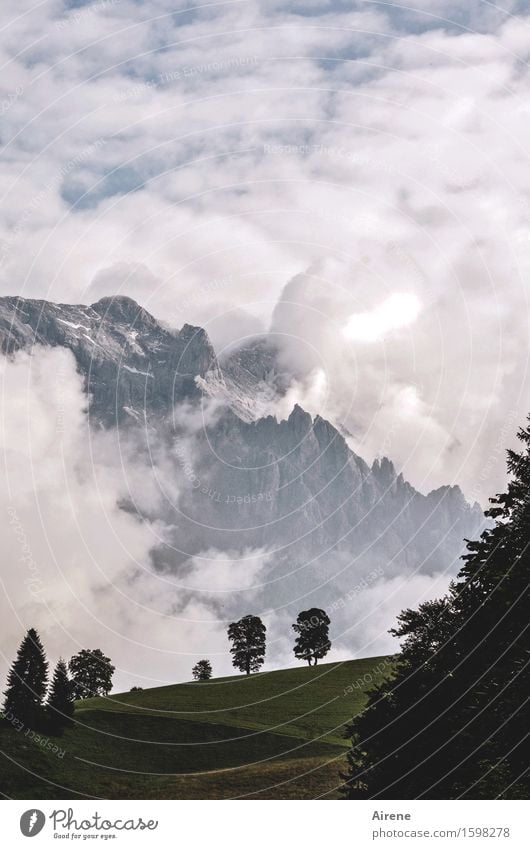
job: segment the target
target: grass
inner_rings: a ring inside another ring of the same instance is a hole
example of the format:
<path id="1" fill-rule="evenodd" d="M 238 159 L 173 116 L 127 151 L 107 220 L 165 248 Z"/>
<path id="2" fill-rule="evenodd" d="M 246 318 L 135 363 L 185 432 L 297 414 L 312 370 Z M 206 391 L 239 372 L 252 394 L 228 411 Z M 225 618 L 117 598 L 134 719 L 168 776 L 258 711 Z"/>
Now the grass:
<path id="1" fill-rule="evenodd" d="M 343 725 L 365 706 L 365 690 L 392 671 L 388 658 L 369 658 L 315 667 L 301 667 L 265 673 L 168 686 L 77 702 L 74 726 L 59 739 L 36 740 L 14 729 L 6 722 L 0 723 L 0 789 L 9 798 L 332 798 L 336 796 L 348 741 L 343 736 Z"/>

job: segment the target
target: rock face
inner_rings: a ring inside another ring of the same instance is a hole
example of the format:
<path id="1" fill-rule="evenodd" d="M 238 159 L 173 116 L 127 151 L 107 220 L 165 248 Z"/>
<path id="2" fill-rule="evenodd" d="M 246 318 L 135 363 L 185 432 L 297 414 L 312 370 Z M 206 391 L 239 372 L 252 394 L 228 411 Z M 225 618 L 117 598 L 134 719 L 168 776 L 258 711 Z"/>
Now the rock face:
<path id="1" fill-rule="evenodd" d="M 11 298 L 0 299 L 0 344 L 5 354 L 36 345 L 63 346 L 71 350 L 90 394 L 91 423 L 110 429 L 117 426 L 141 432 L 154 429 L 166 447 L 168 460 L 180 493 L 178 506 L 168 504 L 161 518 L 174 528 L 174 543 L 160 548 L 153 557 L 159 569 L 178 569 L 189 556 L 212 548 L 223 551 L 264 550 L 272 554 L 271 577 L 281 579 L 281 594 L 266 589 L 264 598 L 273 605 L 305 587 L 327 586 L 318 598 L 344 587 L 376 565 L 390 576 L 412 571 L 432 572 L 450 567 L 463 551 L 463 538 L 476 536 L 483 519 L 479 506 L 469 506 L 458 487 L 443 487 L 424 496 L 413 488 L 386 457 L 370 466 L 350 449 L 344 437 L 329 422 L 296 406 L 285 421 L 259 416 L 259 397 L 281 395 L 287 388 L 286 379 L 276 366 L 273 346 L 266 338 L 230 355 L 221 367 L 205 331 L 185 324 L 179 332 L 167 329 L 129 298 L 117 297 L 88 306 L 73 306 Z M 212 413 L 211 396 L 217 399 Z"/>
<path id="2" fill-rule="evenodd" d="M 178 332 L 165 328 L 135 302 L 127 297 L 105 298 L 90 306 L 54 304 L 46 301 L 12 297 L 0 299 L 0 347 L 4 354 L 36 345 L 63 346 L 71 350 L 76 360 L 79 372 L 85 376 L 87 392 L 91 395 L 90 411 L 95 420 L 107 427 L 122 423 L 130 417 L 142 422 L 145 416 L 166 415 L 176 403 L 186 398 L 198 398 L 200 394 L 195 378 L 210 372 L 213 376 L 219 372 L 216 357 L 204 329 L 186 325 Z"/>

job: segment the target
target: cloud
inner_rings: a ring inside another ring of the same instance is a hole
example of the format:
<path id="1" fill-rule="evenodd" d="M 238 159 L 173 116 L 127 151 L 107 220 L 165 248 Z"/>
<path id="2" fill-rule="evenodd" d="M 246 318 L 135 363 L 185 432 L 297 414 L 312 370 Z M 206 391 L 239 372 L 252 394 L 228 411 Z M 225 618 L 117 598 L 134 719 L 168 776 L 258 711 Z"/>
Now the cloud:
<path id="1" fill-rule="evenodd" d="M 98 646 L 111 656 L 117 666 L 116 681 L 119 687 L 140 682 L 160 683 L 189 678 L 194 655 L 214 652 L 217 670 L 231 670 L 225 633 L 226 624 L 218 609 L 220 595 L 225 609 L 230 597 L 242 604 L 251 601 L 267 558 L 265 552 L 201 552 L 179 576 L 156 573 L 151 557 L 153 547 L 169 539 L 170 529 L 152 515 L 163 515 L 163 502 L 171 476 L 162 456 L 155 451 L 148 464 L 121 436 L 121 452 L 116 450 L 115 434 L 95 434 L 88 429 L 87 400 L 71 354 L 62 349 L 41 349 L 32 356 L 21 353 L 11 360 L 0 360 L 2 394 L 6 400 L 0 433 L 0 447 L 5 477 L 0 499 L 4 563 L 2 578 L 3 610 L 3 673 L 12 658 L 25 628 L 37 627 L 52 659 L 70 655 L 82 648 Z M 119 507 L 126 500 L 132 500 L 144 518 Z"/>
<path id="2" fill-rule="evenodd" d="M 391 295 L 381 304 L 371 311 L 352 315 L 348 320 L 343 330 L 343 334 L 349 339 L 357 341 L 372 342 L 381 340 L 387 333 L 398 330 L 411 324 L 417 319 L 420 311 L 420 301 L 415 295 L 404 293 L 396 293 Z"/>
<path id="3" fill-rule="evenodd" d="M 263 617 L 268 629 L 267 668 L 292 663 L 292 624 L 301 607 L 317 601 L 330 609 L 334 630 L 334 660 L 355 652 L 392 650 L 393 643 L 386 632 L 391 618 L 405 599 L 412 604 L 417 589 L 433 585 L 433 577 L 396 576 L 381 584 L 382 568 L 363 577 L 348 558 L 328 555 L 317 571 L 307 568 L 290 575 L 265 548 L 205 547 L 194 552 L 182 550 L 178 563 L 171 554 L 177 544 L 183 550 L 188 542 L 181 522 L 185 508 L 174 458 L 152 440 L 149 456 L 142 449 L 142 435 L 133 430 L 98 432 L 89 430 L 86 395 L 71 354 L 63 349 L 36 349 L 33 355 L 22 353 L 0 361 L 2 396 L 8 400 L 0 427 L 0 449 L 6 481 L 0 497 L 0 512 L 5 566 L 1 577 L 4 614 L 1 667 L 4 674 L 25 629 L 37 627 L 52 661 L 86 647 L 100 647 L 115 662 L 117 690 L 136 684 L 151 685 L 189 679 L 191 666 L 200 656 L 210 656 L 218 676 L 232 671 L 226 632 L 227 623 L 251 611 Z M 194 435 L 200 430 L 200 415 L 183 407 L 178 420 L 192 447 Z M 160 547 L 169 552 L 165 569 L 153 554 Z M 370 628 L 363 626 L 366 610 L 371 611 Z M 209 537 L 207 524 L 200 532 L 204 541 Z M 217 414 L 215 403 L 206 420 Z"/>
<path id="4" fill-rule="evenodd" d="M 422 490 L 453 481 L 482 501 L 505 484 L 503 447 L 514 443 L 516 426 L 526 418 L 529 392 L 528 275 L 530 268 L 530 179 L 526 151 L 529 88 L 526 3 L 510 0 L 502 10 L 487 3 L 428 0 L 391 4 L 327 2 L 203 4 L 162 0 L 40 4 L 23 16 L 15 0 L 5 0 L 2 9 L 0 280 L 0 292 L 70 302 L 91 302 L 102 294 L 128 293 L 168 324 L 197 323 L 207 328 L 219 349 L 271 326 L 293 381 L 283 407 L 297 401 L 347 428 L 351 446 L 368 460 L 387 453 Z M 12 654 L 22 627 L 43 621 L 51 652 L 71 652 L 97 634 L 132 684 L 141 668 L 158 680 L 174 680 L 192 665 L 179 651 L 220 652 L 218 663 L 230 668 L 216 606 L 199 592 L 183 597 L 176 583 L 150 568 L 151 549 L 165 539 L 166 525 L 154 519 L 168 499 L 177 504 L 180 494 L 161 445 L 152 464 L 137 457 L 134 441 L 116 455 L 112 439 L 88 434 L 81 385 L 66 354 L 55 352 L 2 364 L 5 396 L 10 401 L 1 436 L 7 483 L 2 498 L 7 548 L 8 654 Z M 41 581 L 55 625 L 46 624 L 28 581 Z M 237 560 L 249 552 L 206 550 L 213 563 L 224 557 L 243 582 Z M 187 567 L 196 585 L 214 573 L 194 560 Z M 144 520 L 117 507 L 131 498 Z"/>

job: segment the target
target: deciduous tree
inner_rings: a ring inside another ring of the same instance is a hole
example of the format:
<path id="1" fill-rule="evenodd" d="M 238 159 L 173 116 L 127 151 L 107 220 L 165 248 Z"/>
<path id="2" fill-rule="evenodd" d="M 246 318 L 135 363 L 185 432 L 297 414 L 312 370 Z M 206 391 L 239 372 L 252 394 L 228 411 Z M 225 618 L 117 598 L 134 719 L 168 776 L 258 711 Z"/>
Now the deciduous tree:
<path id="1" fill-rule="evenodd" d="M 329 630 L 330 620 L 324 610 L 316 608 L 312 608 L 306 611 L 301 611 L 297 617 L 297 621 L 292 627 L 298 635 L 295 642 L 294 653 L 296 657 L 305 661 L 309 664 L 317 665 L 318 660 L 323 658 L 329 652 L 331 645 L 329 638 Z"/>
<path id="2" fill-rule="evenodd" d="M 106 657 L 99 648 L 94 650 L 82 650 L 69 661 L 69 670 L 72 676 L 75 699 L 82 699 L 100 695 L 106 695 L 110 692 L 112 685 L 112 678 L 115 668 L 111 663 L 110 658 Z"/>
<path id="3" fill-rule="evenodd" d="M 266 628 L 259 616 L 247 615 L 238 621 L 230 624 L 228 631 L 228 636 L 233 645 L 230 650 L 234 667 L 247 674 L 258 671 L 264 661 L 266 646 Z"/>

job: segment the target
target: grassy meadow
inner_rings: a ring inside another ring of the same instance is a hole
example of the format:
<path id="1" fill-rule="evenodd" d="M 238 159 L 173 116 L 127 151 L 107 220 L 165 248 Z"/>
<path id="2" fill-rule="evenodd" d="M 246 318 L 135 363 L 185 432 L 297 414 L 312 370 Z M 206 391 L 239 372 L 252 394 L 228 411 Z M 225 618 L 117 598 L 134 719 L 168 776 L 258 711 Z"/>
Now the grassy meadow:
<path id="1" fill-rule="evenodd" d="M 391 660 L 381 657 L 270 672 L 173 685 L 76 702 L 75 725 L 59 738 L 44 736 L 40 739 L 13 728 L 5 720 L 0 723 L 0 789 L 6 798 L 172 798 L 336 798 L 348 742 L 343 735 L 343 725 L 364 707 L 366 689 L 391 672 Z"/>

